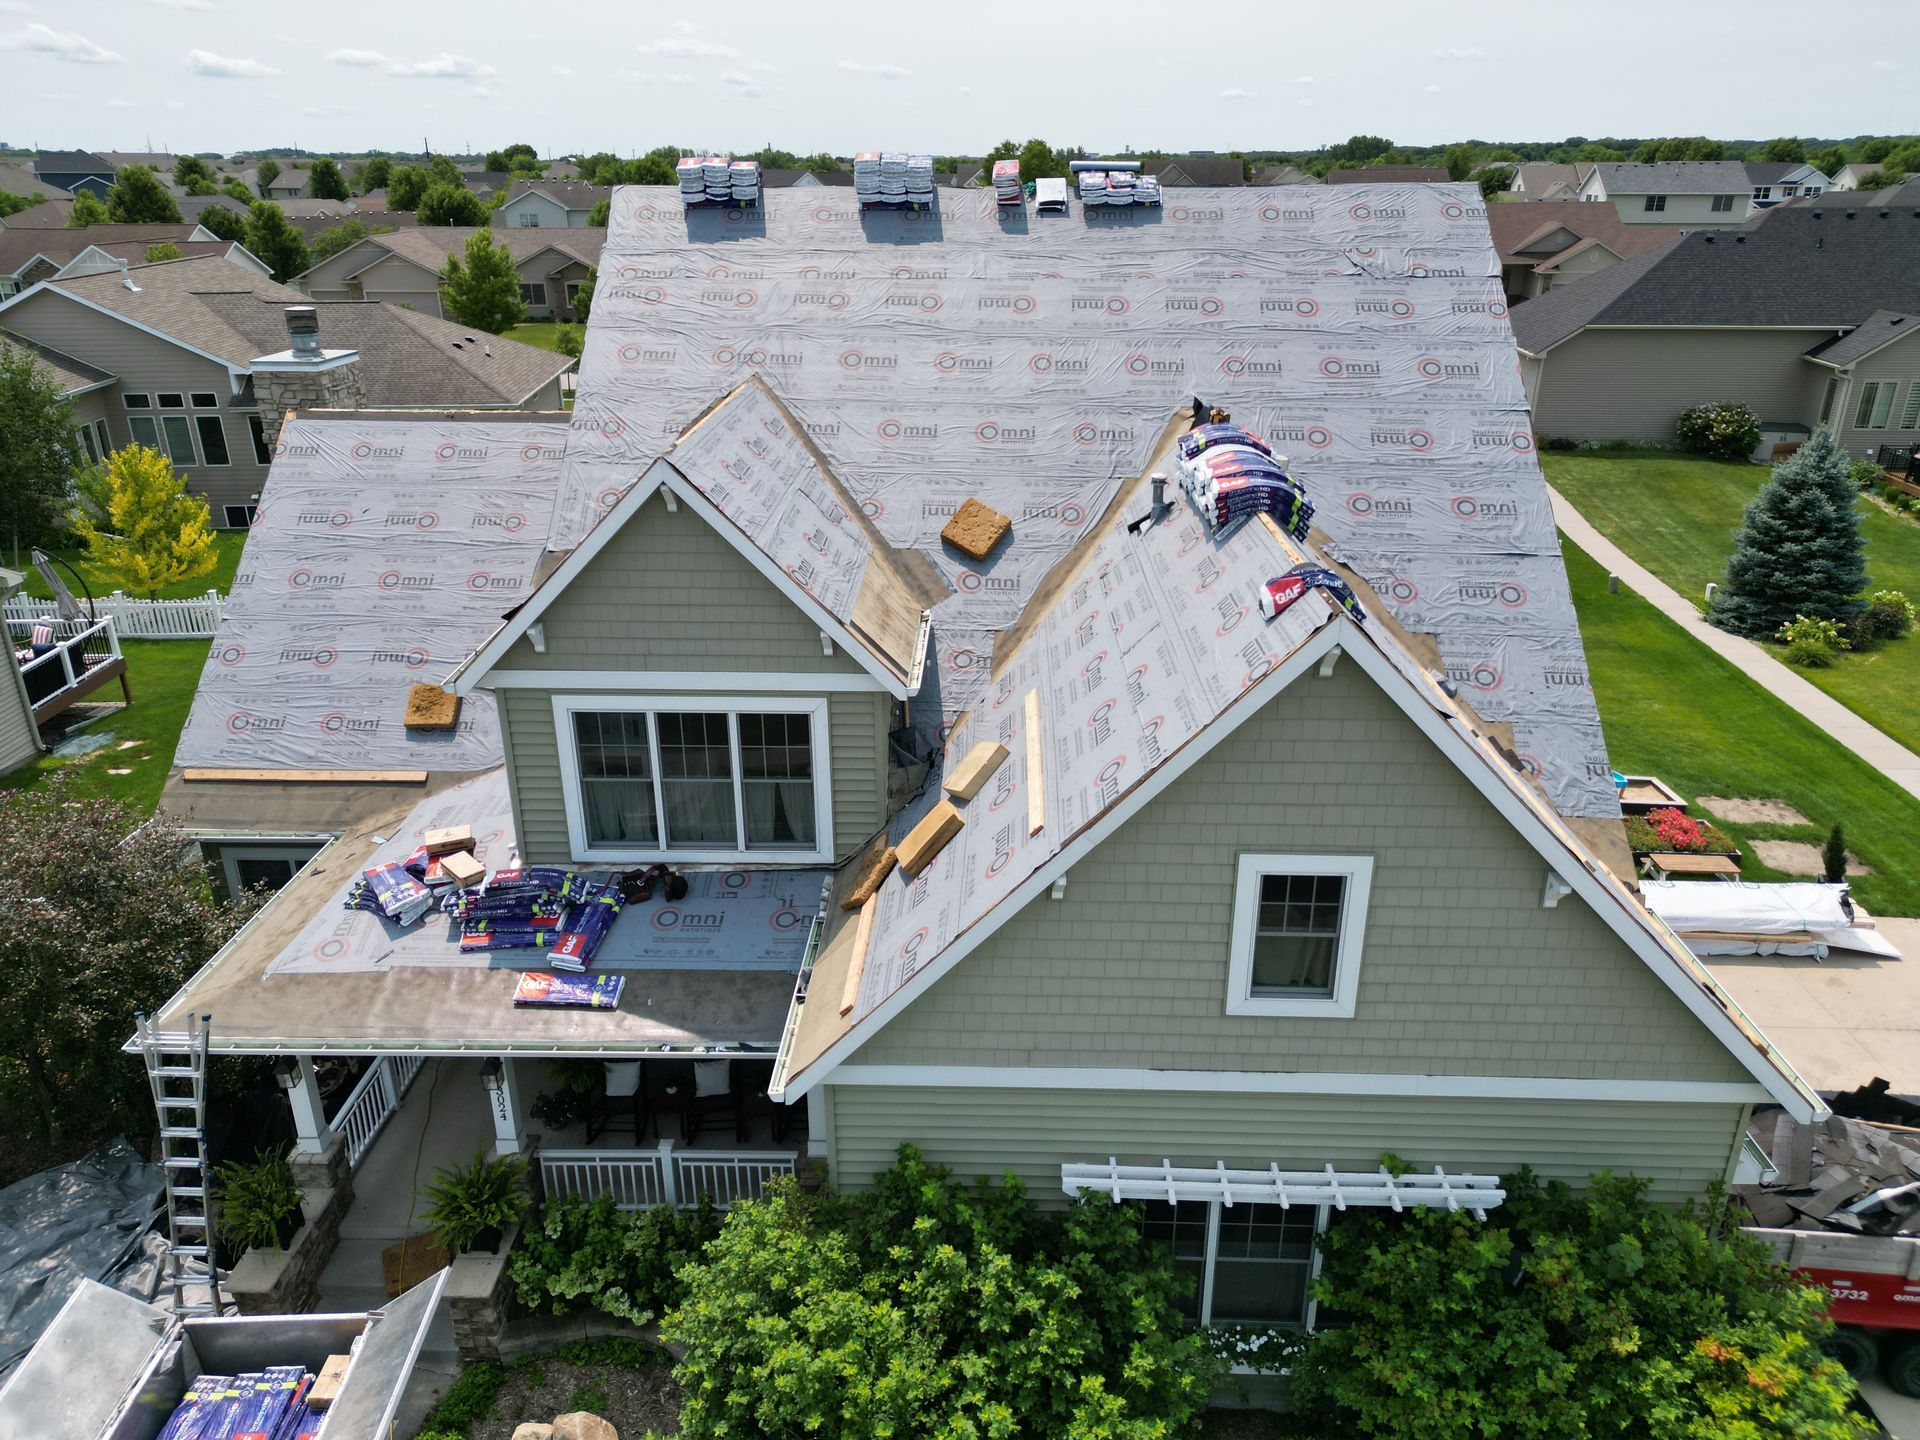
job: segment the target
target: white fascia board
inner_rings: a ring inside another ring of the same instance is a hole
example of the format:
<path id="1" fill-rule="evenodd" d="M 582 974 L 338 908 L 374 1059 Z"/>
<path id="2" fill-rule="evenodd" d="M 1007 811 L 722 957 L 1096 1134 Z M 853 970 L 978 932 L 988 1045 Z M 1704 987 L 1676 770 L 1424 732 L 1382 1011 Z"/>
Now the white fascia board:
<path id="1" fill-rule="evenodd" d="M 1630 1079 L 1359 1072 L 1265 1072 L 1053 1067 L 925 1066 L 850 1062 L 840 1066 L 831 1077 L 832 1085 L 1033 1090 L 1107 1090 L 1198 1093 L 1514 1099 L 1741 1104 L 1764 1103 L 1771 1097 L 1759 1084 Z"/>
<path id="2" fill-rule="evenodd" d="M 1516 782 L 1494 769 L 1503 762 L 1466 736 L 1433 702 L 1420 695 L 1369 636 L 1368 643 L 1352 645 L 1348 651 L 1395 703 L 1555 871 L 1570 882 L 1576 894 L 1629 947 L 1776 1102 L 1805 1124 L 1828 1113 L 1813 1091 L 1777 1052 L 1763 1053 L 1732 1019 L 1735 1001 L 1700 967 L 1704 979 L 1697 979 L 1657 935 L 1651 914 L 1575 842 L 1557 833 L 1516 790 Z"/>
<path id="3" fill-rule="evenodd" d="M 235 252 L 244 257 L 258 273 L 268 278 L 272 276 L 272 268 L 250 251 L 240 241 L 232 241 L 226 253 L 229 260 L 233 259 Z"/>
<path id="4" fill-rule="evenodd" d="M 43 280 L 0 304 L 0 315 L 44 290 L 173 346 L 211 362 L 226 370 L 237 388 L 248 372 L 245 366 L 187 343 L 174 336 L 108 307 L 76 294 L 51 280 Z"/>
<path id="5" fill-rule="evenodd" d="M 796 1100 L 831 1076 L 856 1050 L 1034 899 L 1048 891 L 1054 882 L 1238 728 L 1311 668 L 1337 643 L 1342 630 L 1330 608 L 1327 622 L 1277 668 L 1229 705 L 1226 713 L 1204 729 L 1120 801 L 1072 839 L 913 977 L 850 1027 L 795 1077 L 789 1077 L 777 1099 Z"/>
<path id="6" fill-rule="evenodd" d="M 874 655 L 870 646 L 852 633 L 846 624 L 811 596 L 674 467 L 664 459 L 658 463 L 667 467 L 666 487 L 704 519 L 733 548 L 827 634 L 895 698 L 903 701 L 912 699 L 917 690 L 895 675 Z"/>
<path id="7" fill-rule="evenodd" d="M 501 660 L 512 646 L 601 551 L 672 473 L 671 468 L 657 458 L 564 560 L 472 655 L 455 668 L 442 684 L 452 693 L 466 696 L 481 685 L 489 670 Z"/>
<path id="8" fill-rule="evenodd" d="M 650 671 L 496 670 L 486 675 L 485 688 L 662 693 L 680 692 L 736 694 L 757 689 L 777 693 L 873 693 L 885 688 L 870 675 L 824 672 L 819 674 L 716 671 Z"/>

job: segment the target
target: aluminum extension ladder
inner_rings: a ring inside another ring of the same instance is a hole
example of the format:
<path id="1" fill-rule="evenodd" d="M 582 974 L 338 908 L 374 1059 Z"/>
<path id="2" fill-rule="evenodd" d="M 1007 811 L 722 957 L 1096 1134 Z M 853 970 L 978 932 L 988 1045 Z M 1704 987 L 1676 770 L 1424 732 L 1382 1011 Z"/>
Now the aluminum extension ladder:
<path id="1" fill-rule="evenodd" d="M 158 1119 L 168 1226 L 167 1281 L 172 1287 L 175 1315 L 219 1315 L 220 1300 L 214 1251 L 211 1173 L 206 1141 L 207 1077 L 211 1015 L 189 1017 L 185 1036 L 163 1036 L 147 1014 L 136 1014 L 136 1037 L 141 1047 Z M 193 1270 L 195 1260 L 205 1266 L 204 1282 Z"/>

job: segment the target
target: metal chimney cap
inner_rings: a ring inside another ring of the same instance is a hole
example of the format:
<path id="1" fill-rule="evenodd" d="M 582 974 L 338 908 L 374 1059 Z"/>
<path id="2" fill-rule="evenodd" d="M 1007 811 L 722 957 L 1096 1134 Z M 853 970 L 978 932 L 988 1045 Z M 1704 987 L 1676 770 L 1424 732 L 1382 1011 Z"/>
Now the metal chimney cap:
<path id="1" fill-rule="evenodd" d="M 320 351 L 319 327 L 317 307 L 312 305 L 293 305 L 284 308 L 285 322 L 293 350 L 298 355 L 318 355 Z"/>

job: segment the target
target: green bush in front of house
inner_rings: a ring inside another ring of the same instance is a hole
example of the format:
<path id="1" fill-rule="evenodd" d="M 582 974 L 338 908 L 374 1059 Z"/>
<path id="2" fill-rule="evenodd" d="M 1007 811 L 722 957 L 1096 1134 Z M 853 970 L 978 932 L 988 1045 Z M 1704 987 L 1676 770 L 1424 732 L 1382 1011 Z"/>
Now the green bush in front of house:
<path id="1" fill-rule="evenodd" d="M 1695 405 L 1683 412 L 1676 422 L 1676 437 L 1682 449 L 1711 458 L 1730 460 L 1746 459 L 1758 447 L 1760 439 L 1758 417 L 1750 407 L 1740 402 L 1716 402 Z"/>
<path id="2" fill-rule="evenodd" d="M 619 1210 L 609 1194 L 588 1201 L 576 1196 L 549 1202 L 539 1223 L 524 1228 L 511 1260 L 511 1274 L 519 1300 L 530 1308 L 559 1316 L 586 1306 L 642 1326 L 684 1299 L 685 1288 L 679 1274 L 720 1230 L 720 1218 L 707 1199 L 690 1211 L 664 1205 L 630 1213 Z"/>
<path id="3" fill-rule="evenodd" d="M 674 1374 L 687 1393 L 681 1418 L 683 1440 L 746 1436 L 791 1440 L 821 1436 L 1046 1436 L 1061 1440 L 1154 1440 L 1193 1435 L 1219 1368 L 1205 1336 L 1185 1326 L 1176 1304 L 1188 1282 L 1161 1249 L 1144 1246 L 1132 1211 L 1100 1199 L 1049 1213 L 1032 1205 L 1018 1181 L 966 1188 L 908 1146 L 868 1194 L 834 1197 L 778 1181 L 765 1199 L 736 1205 L 701 1262 L 681 1272 L 689 1298 L 663 1321 L 661 1337 L 686 1348 Z"/>
<path id="4" fill-rule="evenodd" d="M 1720 1195 L 1676 1210 L 1649 1203 L 1645 1181 L 1600 1174 L 1579 1194 L 1523 1173 L 1508 1180 L 1508 1200 L 1485 1221 L 1439 1210 L 1350 1212 L 1323 1237 L 1323 1268 L 1314 1290 L 1322 1315 L 1337 1314 L 1341 1323 L 1317 1332 L 1295 1365 L 1293 1396 L 1333 1434 L 1415 1440 L 1616 1437 L 1638 1440 L 1850 1440 L 1873 1432 L 1848 1406 L 1854 1383 L 1817 1346 L 1827 1329 L 1821 1292 L 1798 1282 L 1737 1226 L 1730 1204 Z"/>

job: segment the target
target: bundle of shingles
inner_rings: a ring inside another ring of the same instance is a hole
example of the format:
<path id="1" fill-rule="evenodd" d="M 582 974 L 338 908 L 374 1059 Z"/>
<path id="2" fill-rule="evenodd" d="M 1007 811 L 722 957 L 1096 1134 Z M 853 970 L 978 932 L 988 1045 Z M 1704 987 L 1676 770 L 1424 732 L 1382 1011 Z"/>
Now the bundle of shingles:
<path id="1" fill-rule="evenodd" d="M 470 827 L 460 826 L 427 831 L 420 844 L 402 860 L 385 862 L 366 869 L 348 892 L 344 907 L 368 911 L 406 927 L 421 921 L 442 895 L 477 883 L 487 871 L 472 853 L 475 844 Z"/>
<path id="2" fill-rule="evenodd" d="M 320 1408 L 309 1403 L 316 1379 L 297 1364 L 231 1377 L 204 1374 L 194 1379 L 160 1434 L 160 1440 L 232 1440 L 232 1436 L 253 1440 L 303 1440 L 317 1433 L 321 1418 Z"/>
<path id="3" fill-rule="evenodd" d="M 1766 1184 L 1734 1187 L 1734 1194 L 1744 1202 L 1757 1224 L 1768 1228 L 1825 1229 L 1868 1235 L 1920 1235 L 1920 1129 L 1867 1123 L 1835 1115 L 1814 1124 L 1799 1123 L 1780 1110 L 1756 1116 L 1748 1131 L 1779 1173 Z"/>

